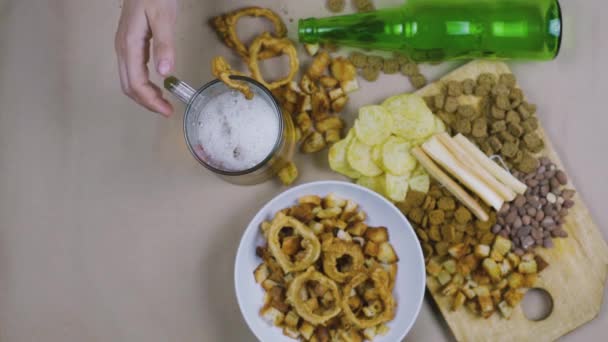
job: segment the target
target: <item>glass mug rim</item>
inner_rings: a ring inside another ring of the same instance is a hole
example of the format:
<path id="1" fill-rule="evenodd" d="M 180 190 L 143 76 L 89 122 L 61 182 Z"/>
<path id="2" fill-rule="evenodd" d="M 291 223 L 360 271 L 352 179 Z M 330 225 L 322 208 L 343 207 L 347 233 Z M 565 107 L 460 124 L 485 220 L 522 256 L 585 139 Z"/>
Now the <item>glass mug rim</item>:
<path id="1" fill-rule="evenodd" d="M 219 83 L 223 83 L 220 79 L 215 79 L 201 86 L 191 97 L 185 109 L 183 124 L 184 136 L 187 146 L 191 154 L 199 163 L 212 172 L 225 176 L 241 176 L 256 172 L 269 162 L 277 153 L 280 148 L 284 133 L 284 119 L 281 113 L 281 108 L 272 94 L 264 85 L 252 78 L 246 76 L 236 75 L 231 75 L 230 79 L 238 80 L 249 83 L 259 89 L 270 101 L 275 110 L 276 117 L 279 122 L 279 131 L 273 148 L 268 155 L 261 161 L 252 167 L 241 171 L 230 171 L 219 169 L 209 164 L 198 155 L 194 149 L 193 145 L 188 136 L 188 120 L 191 113 L 191 107 L 194 102 L 195 98 L 202 94 L 206 90 Z M 233 90 L 224 85 L 229 92 Z"/>

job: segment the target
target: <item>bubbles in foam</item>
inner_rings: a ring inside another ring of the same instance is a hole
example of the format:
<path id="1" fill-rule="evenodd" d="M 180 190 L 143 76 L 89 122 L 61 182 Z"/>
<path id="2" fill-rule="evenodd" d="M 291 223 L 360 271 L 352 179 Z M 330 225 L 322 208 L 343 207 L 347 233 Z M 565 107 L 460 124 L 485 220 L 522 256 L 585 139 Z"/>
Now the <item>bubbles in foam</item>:
<path id="1" fill-rule="evenodd" d="M 262 161 L 271 153 L 279 134 L 279 122 L 274 109 L 268 101 L 258 94 L 251 100 L 246 99 L 241 94 L 235 91 L 228 91 L 212 98 L 201 108 L 198 120 L 198 140 L 204 151 L 207 163 L 219 169 L 230 171 L 241 171 L 253 167 Z"/>

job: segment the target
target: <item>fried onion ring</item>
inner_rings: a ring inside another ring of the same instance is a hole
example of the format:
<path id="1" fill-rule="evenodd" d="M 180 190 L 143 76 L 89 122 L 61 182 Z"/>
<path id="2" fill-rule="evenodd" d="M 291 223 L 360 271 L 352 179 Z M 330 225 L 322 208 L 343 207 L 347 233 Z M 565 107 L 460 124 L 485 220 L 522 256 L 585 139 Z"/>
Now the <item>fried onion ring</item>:
<path id="1" fill-rule="evenodd" d="M 213 75 L 224 83 L 230 88 L 234 89 L 241 92 L 248 99 L 253 99 L 253 93 L 248 85 L 244 82 L 235 80 L 231 78 L 232 75 L 236 75 L 243 76 L 243 74 L 239 72 L 232 70 L 230 66 L 226 60 L 222 56 L 218 56 L 213 59 L 212 64 L 212 71 Z"/>
<path id="2" fill-rule="evenodd" d="M 291 284 L 289 286 L 287 293 L 287 301 L 293 305 L 297 313 L 307 321 L 314 325 L 321 325 L 336 316 L 341 312 L 340 303 L 341 303 L 339 290 L 336 283 L 332 280 L 314 269 L 314 267 L 310 267 L 304 272 L 295 277 Z M 335 301 L 335 305 L 321 314 L 315 314 L 300 296 L 301 289 L 305 289 L 307 281 L 315 281 L 329 290 Z"/>
<path id="3" fill-rule="evenodd" d="M 323 264 L 323 269 L 330 278 L 339 283 L 342 283 L 356 274 L 363 268 L 364 257 L 359 244 L 355 243 L 332 239 L 332 242 L 328 244 L 324 244 L 322 248 L 324 253 Z M 337 263 L 339 258 L 346 255 L 350 256 L 352 260 L 351 263 L 352 264 L 351 269 L 346 272 L 339 271 Z"/>
<path id="4" fill-rule="evenodd" d="M 317 261 L 321 253 L 321 243 L 311 229 L 296 219 L 292 217 L 287 216 L 282 213 L 278 213 L 271 223 L 268 233 L 268 244 L 271 252 L 281 267 L 286 273 L 305 270 L 310 266 Z M 289 256 L 285 254 L 281 248 L 279 233 L 283 227 L 292 227 L 295 233 L 300 235 L 303 239 L 300 245 L 304 248 L 302 258 L 298 261 L 292 262 Z"/>
<path id="5" fill-rule="evenodd" d="M 270 90 L 276 89 L 285 85 L 292 81 L 299 69 L 299 62 L 296 49 L 292 42 L 286 38 L 276 38 L 265 32 L 254 40 L 249 49 L 249 55 L 248 66 L 252 74 L 253 78 Z M 288 75 L 281 79 L 269 83 L 264 79 L 260 70 L 258 62 L 261 57 L 259 56 L 262 51 L 270 51 L 276 55 L 285 54 L 289 56 L 290 62 L 290 69 Z"/>
<path id="6" fill-rule="evenodd" d="M 378 294 L 384 308 L 382 312 L 372 318 L 358 318 L 351 309 L 348 302 L 348 295 L 345 295 L 341 303 L 342 310 L 346 319 L 352 323 L 355 327 L 363 329 L 372 327 L 382 323 L 390 321 L 394 318 L 395 300 L 387 286 L 388 277 L 387 272 L 380 268 L 376 268 L 370 273 L 362 272 L 354 276 L 348 284 L 344 287 L 343 292 L 345 294 L 349 294 L 359 285 L 369 279 L 371 279 L 374 285 L 374 289 L 377 289 Z"/>
<path id="7" fill-rule="evenodd" d="M 236 26 L 239 19 L 245 16 L 256 17 L 265 17 L 273 24 L 275 31 L 274 37 L 279 38 L 285 37 L 287 33 L 287 29 L 284 23 L 278 14 L 267 8 L 253 7 L 246 7 L 212 18 L 211 23 L 218 35 L 225 43 L 228 47 L 235 49 L 238 54 L 247 59 L 250 54 L 249 50 L 242 41 L 238 38 Z M 258 58 L 265 59 L 276 56 L 276 53 L 272 51 L 263 51 Z"/>

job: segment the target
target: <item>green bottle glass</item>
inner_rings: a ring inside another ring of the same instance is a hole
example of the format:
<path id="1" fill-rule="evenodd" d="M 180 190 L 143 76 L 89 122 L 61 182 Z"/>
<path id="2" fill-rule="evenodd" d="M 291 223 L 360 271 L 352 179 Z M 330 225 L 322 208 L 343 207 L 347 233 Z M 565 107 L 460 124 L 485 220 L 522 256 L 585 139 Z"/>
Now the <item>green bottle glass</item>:
<path id="1" fill-rule="evenodd" d="M 378 10 L 371 12 L 323 18 L 300 19 L 298 27 L 299 39 L 302 43 L 329 42 L 346 46 L 402 52 L 418 62 L 476 58 L 546 60 L 556 58 L 560 46 L 562 26 L 560 5 L 557 0 L 408 0 L 402 7 Z"/>

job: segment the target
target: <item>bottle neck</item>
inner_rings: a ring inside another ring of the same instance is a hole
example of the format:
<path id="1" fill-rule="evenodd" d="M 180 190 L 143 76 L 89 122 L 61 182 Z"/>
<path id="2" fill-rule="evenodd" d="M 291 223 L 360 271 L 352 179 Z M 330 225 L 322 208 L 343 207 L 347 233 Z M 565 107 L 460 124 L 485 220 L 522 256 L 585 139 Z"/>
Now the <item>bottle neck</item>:
<path id="1" fill-rule="evenodd" d="M 319 42 L 320 36 L 318 30 L 319 26 L 318 23 L 318 19 L 314 18 L 310 18 L 306 19 L 300 19 L 298 24 L 298 28 L 299 42 L 307 44 L 314 44 Z"/>

